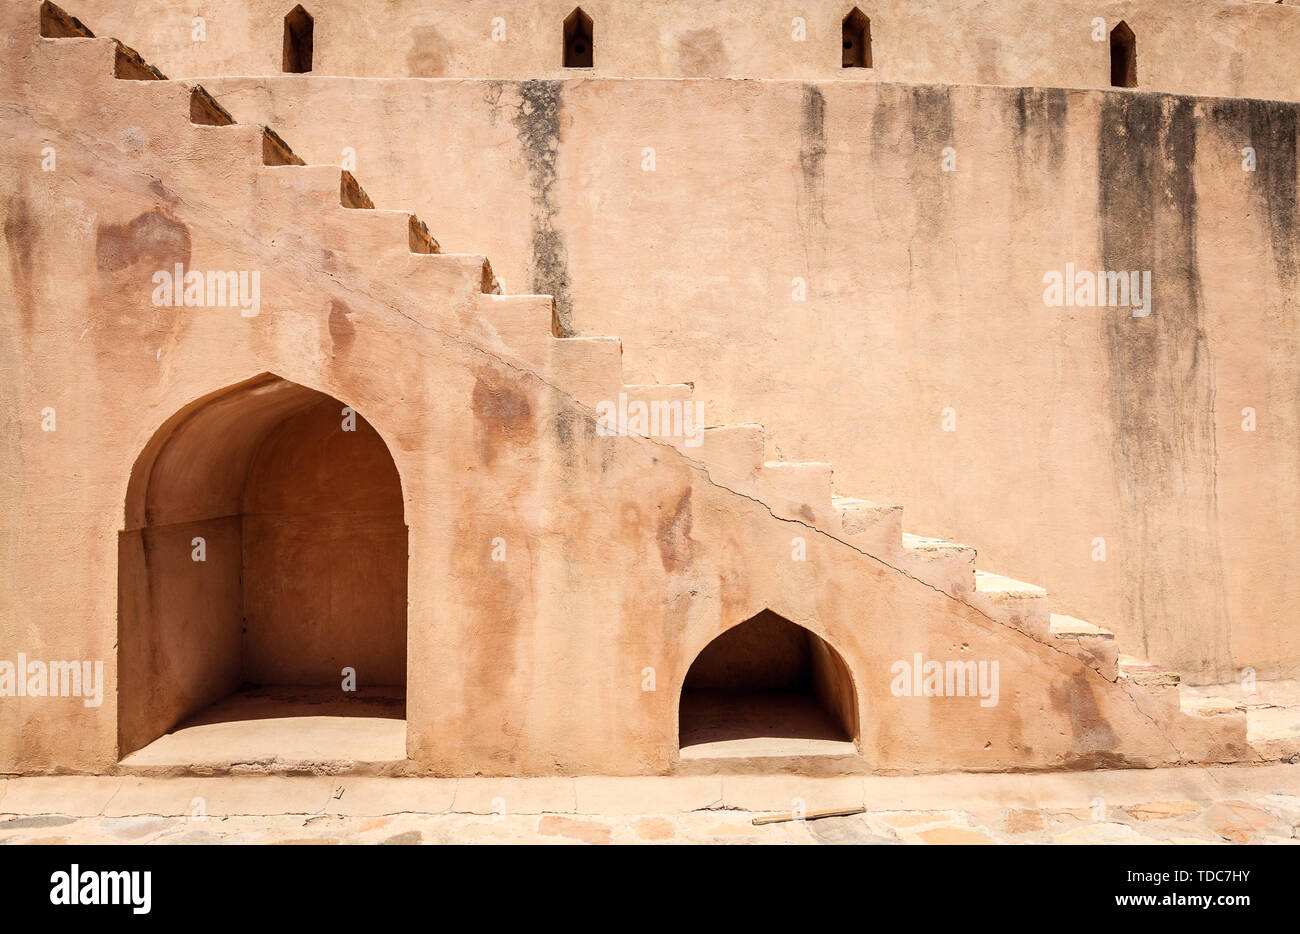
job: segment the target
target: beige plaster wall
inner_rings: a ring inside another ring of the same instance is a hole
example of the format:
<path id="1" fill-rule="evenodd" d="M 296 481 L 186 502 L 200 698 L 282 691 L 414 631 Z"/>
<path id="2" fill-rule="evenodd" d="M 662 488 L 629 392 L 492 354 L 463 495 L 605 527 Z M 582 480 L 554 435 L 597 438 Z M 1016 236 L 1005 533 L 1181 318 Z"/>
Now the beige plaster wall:
<path id="1" fill-rule="evenodd" d="M 763 422 L 774 458 L 832 461 L 838 492 L 905 505 L 905 528 L 977 545 L 981 567 L 1047 587 L 1057 610 L 1115 629 L 1124 646 L 1204 682 L 1236 679 L 1248 665 L 1261 677 L 1293 677 L 1300 660 L 1300 635 L 1287 608 L 1298 601 L 1300 376 L 1296 362 L 1296 106 L 1289 104 L 1110 92 L 801 82 L 585 80 L 530 82 L 230 78 L 206 81 L 239 118 L 276 124 L 310 162 L 355 158 L 357 175 L 380 207 L 417 209 L 447 250 L 486 249 L 505 290 L 554 293 L 562 320 L 579 333 L 620 335 L 629 383 L 692 382 L 708 423 Z M 1045 308 L 1043 275 L 1077 268 L 1153 271 L 1153 314 L 1135 319 L 1125 308 Z M 1243 171 L 1244 148 L 1254 149 L 1255 170 Z M 1243 431 L 1247 408 L 1255 412 L 1255 431 Z"/>
<path id="2" fill-rule="evenodd" d="M 1236 679 L 1247 666 L 1266 677 L 1293 676 L 1300 661 L 1300 636 L 1281 607 L 1300 597 L 1295 570 L 1298 383 L 1294 368 L 1295 109 L 1286 104 L 1063 92 L 1108 84 L 1107 43 L 1092 42 L 1093 17 L 1127 21 L 1137 33 L 1140 89 L 1294 100 L 1295 8 L 1269 3 L 1184 2 L 1144 4 L 872 4 L 873 69 L 838 68 L 839 7 L 804 10 L 808 42 L 791 41 L 787 9 L 768 4 L 593 4 L 598 63 L 587 77 L 735 77 L 795 80 L 590 81 L 558 67 L 560 23 L 571 6 L 314 3 L 318 75 L 568 78 L 560 82 L 204 78 L 239 118 L 275 124 L 310 162 L 355 161 L 357 175 L 381 207 L 417 208 L 447 248 L 485 250 L 508 291 L 551 291 L 572 328 L 622 336 L 635 382 L 690 381 L 716 421 L 763 421 L 783 458 L 834 461 L 840 492 L 904 503 L 909 528 L 978 545 L 983 566 L 1048 587 L 1063 610 L 1117 630 L 1137 650 L 1204 682 Z M 75 11 L 102 34 L 119 35 L 171 75 L 278 74 L 282 6 L 252 1 L 202 11 L 207 38 L 193 41 L 193 11 L 162 2 L 121 7 L 92 0 Z M 1055 268 L 1154 268 L 1162 309 L 1153 320 L 1041 307 L 1041 274 Z M 796 276 L 807 282 L 808 302 L 788 302 Z M 948 87 L 968 83 L 1041 85 L 1043 89 Z M 957 432 L 936 430 L 946 408 L 957 413 Z M 506 42 L 492 42 L 492 17 L 506 18 Z M 1240 170 L 1246 146 L 1259 153 L 1255 172 Z M 941 172 L 944 146 L 953 146 L 956 172 Z M 1257 413 L 1256 431 L 1241 431 L 1246 408 Z"/>
<path id="3" fill-rule="evenodd" d="M 111 691 L 102 708 L 70 698 L 5 698 L 0 771 L 106 770 L 117 760 L 119 538 L 147 513 L 147 498 L 131 477 L 142 456 L 155 459 L 176 422 L 221 412 L 220 399 L 275 375 L 363 412 L 394 460 L 410 535 L 408 578 L 408 751 L 419 769 L 438 774 L 645 773 L 675 768 L 678 695 L 690 661 L 718 634 L 768 607 L 831 643 L 854 673 L 863 765 L 883 771 L 1143 764 L 1244 755 L 1206 720 L 1177 717 L 1177 696 L 1110 682 L 1097 671 L 870 557 L 712 482 L 706 471 L 655 440 L 598 435 L 591 409 L 556 387 L 557 371 L 523 367 L 484 335 L 481 259 L 410 254 L 405 216 L 340 208 L 338 171 L 261 167 L 262 139 L 246 129 L 191 126 L 187 86 L 111 81 L 112 49 L 92 41 L 43 42 L 15 27 L 0 92 L 14 103 L 0 154 L 6 177 L 0 293 L 12 305 L 0 321 L 8 471 L 0 479 L 2 502 L 0 656 L 105 659 Z M 959 650 L 1002 665 L 1001 704 L 990 709 L 961 696 L 930 704 L 889 690 L 889 665 L 916 652 L 942 659 Z M 163 255 L 196 268 L 261 271 L 261 314 L 154 305 L 149 277 Z M 617 357 L 583 357 L 572 343 L 561 359 L 588 368 L 593 392 L 615 390 L 626 378 Z M 60 154 L 56 172 L 34 169 L 44 141 Z M 808 537 L 807 561 L 791 561 L 791 532 Z M 58 430 L 40 430 L 46 407 L 58 410 Z M 489 558 L 497 537 L 508 542 L 508 561 Z M 655 690 L 645 690 L 646 668 L 657 672 Z M 189 560 L 187 541 L 168 560 Z"/>

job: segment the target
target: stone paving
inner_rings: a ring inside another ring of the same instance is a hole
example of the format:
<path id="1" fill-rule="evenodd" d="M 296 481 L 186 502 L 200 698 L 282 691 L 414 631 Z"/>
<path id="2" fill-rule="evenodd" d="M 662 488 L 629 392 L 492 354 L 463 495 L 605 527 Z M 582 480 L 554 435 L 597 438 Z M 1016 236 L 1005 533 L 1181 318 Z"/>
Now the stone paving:
<path id="1" fill-rule="evenodd" d="M 1254 769 L 1182 770 L 1058 774 L 809 780 L 790 776 L 705 778 L 396 780 L 392 779 L 247 778 L 139 780 L 127 777 L 15 779 L 0 783 L 0 844 L 443 844 L 447 843 L 624 844 L 724 843 L 729 844 L 1290 844 L 1300 842 L 1300 767 L 1274 766 Z M 795 800 L 813 810 L 857 787 L 870 808 L 865 814 L 754 826 L 753 816 L 773 813 L 775 801 Z M 305 801 L 323 790 L 322 807 L 315 813 L 274 813 L 291 801 Z M 67 801 L 71 815 L 41 806 L 54 799 Z M 762 799 L 762 808 L 735 808 L 726 802 Z M 717 800 L 704 801 L 714 784 L 721 783 Z M 506 801 L 533 813 L 509 813 Z M 597 813 L 582 813 L 591 804 L 603 805 Z M 128 813 L 153 808 L 171 813 Z"/>

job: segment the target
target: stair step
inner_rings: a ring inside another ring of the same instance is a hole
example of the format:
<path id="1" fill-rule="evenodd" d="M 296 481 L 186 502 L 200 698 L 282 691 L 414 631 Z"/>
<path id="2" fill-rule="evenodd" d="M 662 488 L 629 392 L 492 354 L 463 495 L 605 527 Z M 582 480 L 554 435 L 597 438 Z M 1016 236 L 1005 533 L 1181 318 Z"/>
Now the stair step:
<path id="1" fill-rule="evenodd" d="M 417 298 L 408 312 L 426 325 L 444 328 L 469 328 L 485 288 L 490 287 L 492 272 L 486 258 L 480 254 L 434 253 L 413 253 L 402 249 L 401 255 L 392 263 L 390 281 Z"/>
<path id="2" fill-rule="evenodd" d="M 212 159 L 217 174 L 230 175 L 241 173 L 255 172 L 266 165 L 266 138 L 262 127 L 255 125 L 237 124 L 231 125 L 195 124 L 191 134 L 176 141 L 186 150 L 201 152 L 204 156 Z"/>
<path id="3" fill-rule="evenodd" d="M 720 485 L 750 498 L 758 498 L 760 478 L 765 454 L 765 434 L 762 425 L 742 424 L 705 427 L 702 432 L 703 444 L 691 455 L 705 464 L 711 478 Z"/>
<path id="4" fill-rule="evenodd" d="M 488 344 L 538 369 L 543 369 L 550 360 L 552 339 L 559 336 L 557 314 L 553 297 L 548 295 L 501 295 L 490 292 L 476 297 L 473 308 L 473 320 L 467 323 L 467 330 L 476 334 Z"/>
<path id="5" fill-rule="evenodd" d="M 82 21 L 48 1 L 40 5 L 40 34 L 46 39 L 90 39 L 99 44 L 92 53 L 96 60 L 105 55 L 113 56 L 113 78 L 120 78 L 124 81 L 166 81 L 166 76 L 150 64 L 133 48 L 111 38 L 98 39 Z"/>
<path id="6" fill-rule="evenodd" d="M 1247 707 L 1247 740 L 1254 750 L 1267 760 L 1279 760 L 1294 761 L 1300 754 L 1300 708 L 1292 706 Z"/>
<path id="7" fill-rule="evenodd" d="M 970 603 L 992 618 L 1022 631 L 1041 641 L 1047 641 L 1050 637 L 1050 606 L 1047 592 L 1043 588 L 997 574 L 975 570 L 975 590 L 968 599 Z"/>
<path id="8" fill-rule="evenodd" d="M 771 461 L 763 463 L 760 475 L 760 497 L 778 517 L 802 522 L 838 534 L 840 526 L 839 517 L 832 505 L 832 464 L 817 462 L 801 462 Z"/>
<path id="9" fill-rule="evenodd" d="M 1201 716 L 1215 716 L 1240 714 L 1245 715 L 1246 711 L 1245 705 L 1238 701 L 1222 697 L 1195 693 L 1180 685 L 1180 708 L 1184 713 Z"/>
<path id="10" fill-rule="evenodd" d="M 1002 595 L 1006 595 L 1011 598 L 1018 598 L 1029 599 L 1046 596 L 1047 592 L 1044 588 L 997 574 L 976 569 L 976 586 L 977 592 Z"/>
<path id="11" fill-rule="evenodd" d="M 1212 685 L 1180 686 L 1180 703 L 1184 712 L 1209 716 L 1226 715 L 1233 711 L 1244 711 L 1246 720 L 1246 740 L 1254 752 L 1266 761 L 1291 760 L 1300 755 L 1300 680 L 1260 680 L 1246 686 L 1239 682 Z"/>
<path id="12" fill-rule="evenodd" d="M 691 453 L 700 446 L 697 416 L 693 402 L 693 385 L 685 383 L 673 384 L 633 384 L 623 386 L 619 403 L 620 412 L 626 404 L 628 431 L 666 442 L 684 453 Z"/>
<path id="13" fill-rule="evenodd" d="M 895 555 L 902 549 L 902 533 L 903 510 L 901 505 L 883 504 L 857 498 L 842 496 L 832 496 L 832 503 L 841 519 L 841 539 L 868 553 Z"/>
<path id="14" fill-rule="evenodd" d="M 51 2 L 44 2 L 39 9 L 40 34 L 43 38 L 84 43 L 82 50 L 89 60 L 98 65 L 112 63 L 112 74 L 114 78 L 126 80 L 167 80 L 165 75 L 148 63 L 133 49 L 110 37 L 99 38 L 79 20 Z M 87 73 L 92 77 L 106 72 L 98 67 Z M 75 47 L 71 46 L 64 52 L 74 52 Z"/>
<path id="15" fill-rule="evenodd" d="M 74 80 L 84 83 L 100 79 L 112 81 L 117 55 L 117 41 L 110 38 L 73 37 L 50 39 L 49 46 L 57 45 L 57 49 L 42 50 L 39 45 L 36 50 L 48 52 L 44 60 L 45 70 L 49 72 L 51 80 L 63 80 L 63 76 L 73 76 Z"/>
<path id="16" fill-rule="evenodd" d="M 1179 688 L 1181 676 L 1175 671 L 1132 656 L 1120 655 L 1118 661 L 1119 675 L 1148 690 L 1158 691 Z"/>
<path id="17" fill-rule="evenodd" d="M 426 267 L 444 269 L 455 269 L 457 277 L 467 277 L 473 284 L 473 296 L 476 301 L 490 290 L 493 277 L 492 269 L 487 258 L 481 254 L 438 253 L 434 254 L 412 254 L 413 257 L 419 257 L 419 264 Z"/>
<path id="18" fill-rule="evenodd" d="M 1118 676 L 1118 646 L 1112 632 L 1082 620 L 1061 614 L 1051 614 L 1049 627 L 1051 635 L 1058 647 L 1074 655 L 1087 663 L 1110 681 L 1115 681 Z"/>
<path id="19" fill-rule="evenodd" d="M 1113 632 L 1085 621 L 1067 615 L 1052 613 L 1050 619 L 1050 629 L 1053 636 L 1057 638 L 1070 638 L 1093 637 L 1113 641 L 1115 637 Z"/>
<path id="20" fill-rule="evenodd" d="M 340 207 L 373 210 L 374 206 L 351 173 L 335 165 L 282 165 L 268 166 L 264 169 L 267 176 L 283 186 L 287 193 L 284 197 L 304 205 L 304 209 Z"/>
<path id="21" fill-rule="evenodd" d="M 553 298 L 548 295 L 501 295 L 493 293 L 491 269 L 485 266 L 482 294 L 476 295 L 469 310 L 469 319 L 460 323 L 489 345 L 494 345 L 540 373 L 549 382 L 593 409 L 603 402 L 617 406 L 622 384 L 622 343 L 615 337 L 556 337 L 559 327 Z"/>
<path id="22" fill-rule="evenodd" d="M 424 224 L 412 212 L 396 210 L 365 209 L 347 213 L 347 218 L 350 237 L 349 244 L 356 255 L 366 255 L 365 251 L 376 251 L 381 255 L 397 252 L 412 254 L 438 254 L 437 244 L 428 233 Z"/>
<path id="23" fill-rule="evenodd" d="M 910 575 L 952 596 L 965 600 L 974 590 L 976 549 L 970 546 L 936 538 L 903 532 L 902 537 L 903 548 L 899 557 L 900 567 Z"/>
<path id="24" fill-rule="evenodd" d="M 550 363 L 546 371 L 546 379 L 585 405 L 595 408 L 602 403 L 615 402 L 622 383 L 622 344 L 618 337 L 599 337 L 551 338 L 552 349 Z"/>

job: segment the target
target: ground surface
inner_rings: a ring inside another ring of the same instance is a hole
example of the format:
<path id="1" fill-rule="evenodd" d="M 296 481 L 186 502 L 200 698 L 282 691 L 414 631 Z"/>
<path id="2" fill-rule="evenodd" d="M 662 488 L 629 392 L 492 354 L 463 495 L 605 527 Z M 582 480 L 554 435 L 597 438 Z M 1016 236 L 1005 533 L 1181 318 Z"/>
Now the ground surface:
<path id="1" fill-rule="evenodd" d="M 816 699 L 801 693 L 698 691 L 682 693 L 680 735 L 682 759 L 710 759 L 778 756 L 857 755 L 855 745 Z"/>
<path id="2" fill-rule="evenodd" d="M 113 843 L 205 844 L 210 843 L 748 843 L 989 844 L 993 843 L 1148 844 L 1297 843 L 1300 832 L 1300 766 L 1271 766 L 1021 775 L 956 775 L 811 779 L 786 776 L 700 776 L 659 778 L 431 779 L 255 775 L 212 778 L 73 777 L 9 779 L 0 783 L 0 844 Z M 869 810 L 861 815 L 753 826 L 752 817 L 801 806 L 811 810 L 864 804 Z"/>
<path id="3" fill-rule="evenodd" d="M 372 689 L 363 696 L 340 693 L 336 687 L 246 688 L 223 699 L 124 759 L 123 766 L 136 769 L 198 764 L 217 766 L 274 759 L 382 762 L 405 760 L 406 753 L 405 693 L 400 690 Z"/>

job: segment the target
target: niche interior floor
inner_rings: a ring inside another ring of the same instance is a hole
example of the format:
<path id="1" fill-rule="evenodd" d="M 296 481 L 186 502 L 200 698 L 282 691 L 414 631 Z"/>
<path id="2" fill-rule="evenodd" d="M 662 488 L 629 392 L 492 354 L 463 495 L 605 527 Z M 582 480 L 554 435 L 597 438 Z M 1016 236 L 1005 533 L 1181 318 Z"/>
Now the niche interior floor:
<path id="1" fill-rule="evenodd" d="M 680 738 L 682 760 L 856 755 L 856 748 L 838 722 L 810 695 L 792 692 L 735 692 L 703 690 L 684 692 L 681 703 Z"/>
<path id="2" fill-rule="evenodd" d="M 221 769 L 248 763 L 301 763 L 380 764 L 406 760 L 405 690 L 398 688 L 377 688 L 351 695 L 341 693 L 337 687 L 291 687 L 249 687 L 231 694 L 122 760 L 121 766 L 132 769 L 190 767 Z"/>

